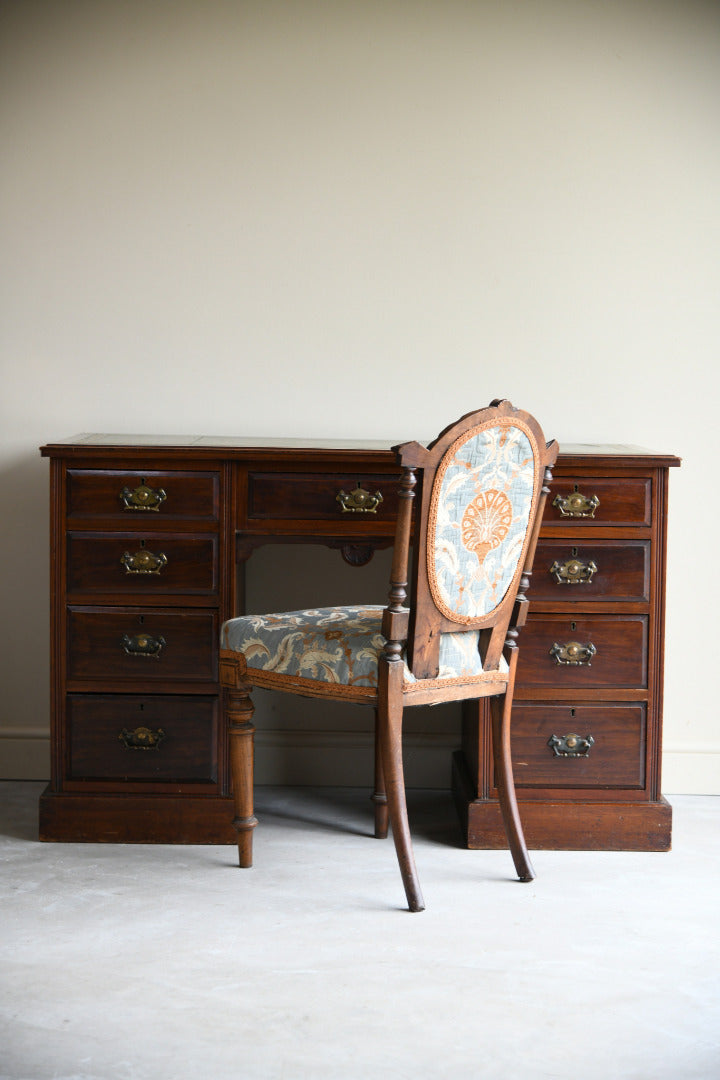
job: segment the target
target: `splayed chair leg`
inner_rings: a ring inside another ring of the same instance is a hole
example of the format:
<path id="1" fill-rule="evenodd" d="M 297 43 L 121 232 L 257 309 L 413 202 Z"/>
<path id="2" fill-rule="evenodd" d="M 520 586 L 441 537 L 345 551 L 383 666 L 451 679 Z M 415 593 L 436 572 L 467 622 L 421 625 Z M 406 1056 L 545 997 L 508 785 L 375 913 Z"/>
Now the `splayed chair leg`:
<path id="1" fill-rule="evenodd" d="M 398 661 L 387 664 L 382 657 L 379 668 L 379 692 L 378 719 L 382 757 L 390 821 L 401 874 L 410 911 L 416 912 L 424 910 L 425 905 L 417 874 L 408 821 L 402 755 L 402 727 L 403 709 L 402 684 L 403 664 Z"/>
<path id="2" fill-rule="evenodd" d="M 499 801 L 506 834 L 516 871 L 521 881 L 528 882 L 534 879 L 535 875 L 526 846 L 518 808 L 513 776 L 510 740 L 510 722 L 512 703 L 512 676 L 515 672 L 511 672 L 511 681 L 505 696 L 491 698 L 492 730 L 492 741 L 495 770 Z"/>
<path id="3" fill-rule="evenodd" d="M 375 714 L 375 767 L 374 792 L 371 797 L 374 804 L 374 834 L 376 838 L 383 839 L 387 837 L 389 821 L 388 816 L 388 806 L 382 759 L 381 737 L 379 715 L 377 708 Z"/>
<path id="4" fill-rule="evenodd" d="M 253 831 L 257 823 L 254 813 L 254 738 L 255 728 L 251 722 L 255 710 L 247 690 L 226 690 L 226 712 L 229 736 L 231 770 L 235 815 L 233 825 L 238 835 L 238 846 L 239 866 L 246 869 L 252 866 Z"/>

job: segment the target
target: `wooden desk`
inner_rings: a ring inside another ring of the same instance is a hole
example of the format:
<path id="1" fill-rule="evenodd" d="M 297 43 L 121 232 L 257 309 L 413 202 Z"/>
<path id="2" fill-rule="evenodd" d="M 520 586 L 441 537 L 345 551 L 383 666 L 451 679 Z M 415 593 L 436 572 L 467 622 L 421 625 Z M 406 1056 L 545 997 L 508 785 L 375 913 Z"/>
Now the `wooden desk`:
<path id="1" fill-rule="evenodd" d="M 40 837 L 49 840 L 233 844 L 225 732 L 221 729 L 217 661 L 219 626 L 242 608 L 244 567 L 257 545 L 309 541 L 337 548 L 352 565 L 366 563 L 375 548 L 393 542 L 398 469 L 386 444 L 90 435 L 42 447 L 51 464 L 51 701 L 52 777 L 40 803 Z M 671 809 L 660 793 L 665 546 L 668 469 L 679 459 L 626 447 L 566 447 L 560 455 L 536 558 L 529 621 L 521 636 L 513 736 L 516 781 L 529 847 L 665 849 L 670 845 Z M 494 791 L 487 717 L 482 709 L 465 710 L 462 746 L 454 758 L 453 787 L 470 847 L 506 846 Z M 346 498 L 357 488 L 383 496 L 374 513 Z"/>

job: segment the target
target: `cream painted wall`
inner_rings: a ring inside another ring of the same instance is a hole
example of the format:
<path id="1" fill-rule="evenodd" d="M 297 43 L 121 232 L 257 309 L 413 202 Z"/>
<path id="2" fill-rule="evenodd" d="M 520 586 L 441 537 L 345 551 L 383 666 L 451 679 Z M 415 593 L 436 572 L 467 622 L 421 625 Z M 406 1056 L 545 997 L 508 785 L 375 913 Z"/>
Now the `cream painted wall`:
<path id="1" fill-rule="evenodd" d="M 667 638 L 665 791 L 720 792 L 713 610 L 717 595 L 713 542 L 720 524 L 710 464 L 714 460 L 720 329 L 720 5 L 694 0 L 415 0 L 253 0 L 6 1 L 1 7 L 2 241 L 0 555 L 4 617 L 0 751 L 5 776 L 47 774 L 47 466 L 35 449 L 45 441 L 86 430 L 405 437 L 432 436 L 450 419 L 501 394 L 530 409 L 560 441 L 630 442 L 679 453 L 685 465 L 672 474 Z M 277 703 L 265 707 L 273 733 L 260 748 L 262 775 L 297 778 L 281 733 L 295 722 Z M 300 720 L 342 780 L 350 746 L 325 715 Z M 334 568 L 329 583 L 315 552 L 297 552 L 299 578 L 348 591 L 357 587 Z M 258 604 L 266 598 L 272 566 L 258 556 Z M 435 720 L 425 743 L 417 729 L 417 754 L 447 738 Z M 356 742 L 368 751 L 362 716 Z"/>

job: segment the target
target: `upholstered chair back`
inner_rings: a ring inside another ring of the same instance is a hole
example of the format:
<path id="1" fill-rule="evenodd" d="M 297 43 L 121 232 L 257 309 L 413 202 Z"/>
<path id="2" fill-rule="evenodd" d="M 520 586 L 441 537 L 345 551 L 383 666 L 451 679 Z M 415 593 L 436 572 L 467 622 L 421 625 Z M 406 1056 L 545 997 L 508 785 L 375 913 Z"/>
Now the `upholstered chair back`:
<path id="1" fill-rule="evenodd" d="M 423 463 L 416 528 L 415 559 L 408 663 L 416 678 L 437 678 L 444 652 L 480 655 L 481 670 L 493 669 L 499 664 L 505 634 L 523 572 L 530 565 L 539 527 L 536 511 L 543 483 L 545 445 L 535 420 L 503 401 L 462 420 L 442 434 L 428 449 L 428 459 Z"/>

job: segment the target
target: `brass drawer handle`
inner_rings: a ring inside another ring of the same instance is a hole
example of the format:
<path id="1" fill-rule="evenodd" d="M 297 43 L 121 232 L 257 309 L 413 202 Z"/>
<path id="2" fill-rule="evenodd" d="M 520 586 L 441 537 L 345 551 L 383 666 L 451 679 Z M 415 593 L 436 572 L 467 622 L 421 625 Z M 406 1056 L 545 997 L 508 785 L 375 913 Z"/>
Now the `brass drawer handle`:
<path id="1" fill-rule="evenodd" d="M 597 495 L 586 496 L 579 492 L 577 488 L 567 496 L 557 495 L 553 501 L 553 506 L 559 508 L 562 517 L 583 518 L 595 518 L 595 510 L 600 506 L 600 501 Z"/>
<path id="2" fill-rule="evenodd" d="M 573 640 L 563 645 L 554 643 L 548 653 L 555 659 L 557 664 L 576 666 L 591 666 L 591 660 L 596 655 L 597 649 L 593 643 L 582 644 Z"/>
<path id="3" fill-rule="evenodd" d="M 131 656 L 136 656 L 159 659 L 161 651 L 166 644 L 166 642 L 162 635 L 156 638 L 146 633 L 140 633 L 131 636 L 124 634 L 121 639 L 121 643 L 125 653 Z"/>
<path id="4" fill-rule="evenodd" d="M 166 737 L 165 731 L 161 727 L 155 731 L 141 725 L 132 731 L 124 727 L 117 737 L 126 749 L 130 750 L 147 751 L 152 750 L 157 751 L 161 743 Z"/>
<path id="5" fill-rule="evenodd" d="M 133 489 L 126 487 L 122 489 L 119 496 L 125 510 L 136 511 L 159 511 L 161 503 L 168 497 L 164 489 L 154 489 L 146 484 L 143 478 L 140 485 Z"/>
<path id="6" fill-rule="evenodd" d="M 125 572 L 129 574 L 159 574 L 168 562 L 167 556 L 161 552 L 156 554 L 143 547 L 133 554 L 125 551 L 120 561 L 125 568 Z"/>
<path id="7" fill-rule="evenodd" d="M 555 561 L 549 571 L 559 584 L 590 584 L 594 575 L 598 570 L 596 563 L 592 560 L 585 562 L 573 556 L 565 562 Z"/>
<path id="8" fill-rule="evenodd" d="M 553 734 L 548 741 L 547 745 L 552 749 L 554 755 L 558 757 L 569 757 L 574 758 L 587 757 L 595 741 L 592 735 L 582 737 L 574 733 L 571 733 L 563 736 L 557 736 Z"/>
<path id="9" fill-rule="evenodd" d="M 376 491 L 374 495 L 362 488 L 359 481 L 357 487 L 349 494 L 342 490 L 336 495 L 336 501 L 340 504 L 343 513 L 376 513 L 379 506 L 383 501 L 383 497 L 380 491 Z"/>

